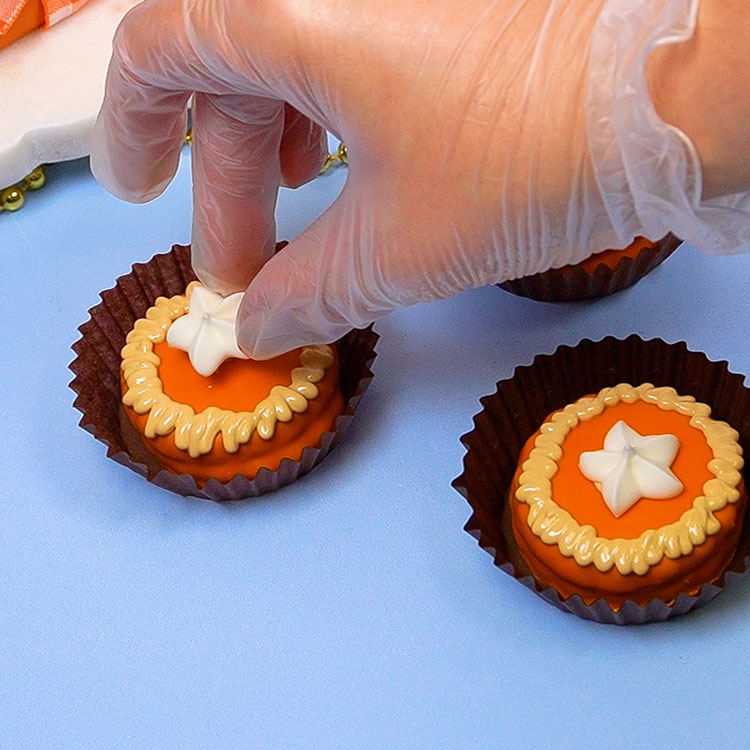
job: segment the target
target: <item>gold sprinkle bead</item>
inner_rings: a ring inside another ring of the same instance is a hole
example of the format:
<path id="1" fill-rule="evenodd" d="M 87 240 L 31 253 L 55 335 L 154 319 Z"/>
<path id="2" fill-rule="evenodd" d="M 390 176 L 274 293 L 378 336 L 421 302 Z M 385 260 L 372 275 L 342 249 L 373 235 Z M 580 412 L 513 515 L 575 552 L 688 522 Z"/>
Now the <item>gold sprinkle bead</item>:
<path id="1" fill-rule="evenodd" d="M 28 190 L 37 190 L 44 186 L 46 182 L 46 174 L 43 167 L 39 166 L 26 176 L 22 182 L 22 188 Z"/>
<path id="2" fill-rule="evenodd" d="M 4 210 L 11 211 L 15 211 L 19 209 L 23 206 L 25 200 L 23 192 L 18 186 L 13 186 L 0 191 L 0 206 Z"/>
<path id="3" fill-rule="evenodd" d="M 25 203 L 25 192 L 32 190 L 37 190 L 44 186 L 46 182 L 46 174 L 44 168 L 40 165 L 27 175 L 19 184 L 8 187 L 0 191 L 0 212 L 5 211 L 18 211 Z"/>

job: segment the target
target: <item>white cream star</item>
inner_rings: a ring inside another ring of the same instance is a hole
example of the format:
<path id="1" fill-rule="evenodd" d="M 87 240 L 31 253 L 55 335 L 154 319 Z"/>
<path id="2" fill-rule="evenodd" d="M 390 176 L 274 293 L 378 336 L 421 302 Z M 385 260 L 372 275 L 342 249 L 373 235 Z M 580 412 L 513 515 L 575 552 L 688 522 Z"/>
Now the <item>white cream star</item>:
<path id="1" fill-rule="evenodd" d="M 676 436 L 669 434 L 642 436 L 621 420 L 610 429 L 605 438 L 603 450 L 583 452 L 579 460 L 579 468 L 587 479 L 601 484 L 599 488 L 608 507 L 616 517 L 620 517 L 641 498 L 664 499 L 676 496 L 683 490 L 683 485 L 669 468 L 674 460 L 679 449 L 679 442 Z"/>
<path id="2" fill-rule="evenodd" d="M 249 358 L 238 347 L 235 334 L 235 323 L 239 306 L 244 295 L 241 291 L 225 298 L 201 286 L 195 286 L 191 293 L 188 312 L 174 321 L 167 331 L 167 341 L 169 345 L 187 352 L 193 368 L 201 375 L 208 376 L 214 373 L 224 360 L 231 357 L 245 359 Z"/>

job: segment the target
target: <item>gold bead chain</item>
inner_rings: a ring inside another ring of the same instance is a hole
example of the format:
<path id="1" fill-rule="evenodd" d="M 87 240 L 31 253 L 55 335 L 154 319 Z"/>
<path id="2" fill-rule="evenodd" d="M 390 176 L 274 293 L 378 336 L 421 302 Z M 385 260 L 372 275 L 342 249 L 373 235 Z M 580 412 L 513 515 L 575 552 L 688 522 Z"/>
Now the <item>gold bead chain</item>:
<path id="1" fill-rule="evenodd" d="M 17 184 L 0 190 L 0 213 L 5 211 L 14 212 L 23 207 L 26 199 L 25 193 L 43 187 L 46 182 L 46 175 L 44 167 L 40 165 L 25 177 Z M 323 174 L 333 167 L 348 165 L 348 158 L 346 146 L 342 142 L 335 154 L 328 154 L 318 174 Z M 189 128 L 186 134 L 185 141 L 189 146 L 192 142 L 192 128 Z"/>
<path id="2" fill-rule="evenodd" d="M 42 187 L 46 182 L 46 174 L 43 166 L 38 166 L 19 183 L 15 185 L 8 187 L 0 191 L 0 212 L 6 211 L 13 212 L 18 210 L 25 204 L 25 192 L 32 190 L 36 190 Z"/>
<path id="3" fill-rule="evenodd" d="M 324 174 L 332 167 L 336 166 L 349 165 L 347 150 L 344 143 L 340 143 L 336 154 L 331 154 L 329 153 L 320 170 L 319 174 Z"/>

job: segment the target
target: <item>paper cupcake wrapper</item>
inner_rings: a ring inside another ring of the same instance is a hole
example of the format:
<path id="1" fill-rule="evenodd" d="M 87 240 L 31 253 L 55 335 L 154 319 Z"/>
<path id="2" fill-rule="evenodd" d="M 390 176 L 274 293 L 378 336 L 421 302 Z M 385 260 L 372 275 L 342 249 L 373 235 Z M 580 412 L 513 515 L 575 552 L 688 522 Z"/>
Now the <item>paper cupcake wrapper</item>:
<path id="1" fill-rule="evenodd" d="M 740 542 L 733 558 L 718 580 L 704 585 L 696 595 L 681 594 L 673 601 L 653 600 L 645 607 L 628 600 L 616 611 L 603 598 L 587 606 L 578 594 L 565 599 L 552 587 L 546 587 L 532 576 L 519 551 L 511 529 L 507 499 L 522 447 L 548 415 L 583 396 L 620 383 L 668 385 L 711 406 L 713 417 L 727 422 L 740 433 L 740 442 L 746 455 L 750 455 L 750 390 L 744 386 L 744 377 L 729 371 L 727 362 L 710 360 L 702 353 L 690 351 L 684 342 L 670 344 L 658 339 L 646 340 L 633 335 L 623 340 L 609 337 L 599 341 L 583 340 L 575 346 L 560 346 L 552 355 L 538 355 L 531 365 L 518 367 L 511 378 L 498 382 L 496 393 L 481 398 L 483 409 L 474 418 L 474 429 L 460 438 L 466 449 L 463 473 L 453 481 L 453 487 L 465 497 L 474 511 L 464 528 L 492 555 L 497 566 L 557 608 L 596 622 L 621 625 L 660 622 L 707 604 L 721 592 L 725 585 L 745 573 L 750 557 L 750 505 L 745 514 Z M 748 482 L 747 463 L 744 478 Z"/>
<path id="2" fill-rule="evenodd" d="M 632 286 L 659 265 L 677 249 L 681 241 L 670 233 L 657 243 L 657 249 L 644 248 L 635 258 L 623 257 L 618 263 L 615 269 L 611 269 L 603 263 L 597 266 L 593 275 L 577 265 L 563 274 L 560 269 L 552 269 L 545 272 L 498 284 L 499 287 L 516 295 L 547 302 L 566 302 L 587 300 L 607 296 Z"/>
<path id="3" fill-rule="evenodd" d="M 262 468 L 253 479 L 238 475 L 225 484 L 213 478 L 200 488 L 190 474 L 175 475 L 163 467 L 155 456 L 147 451 L 140 436 L 132 426 L 121 405 L 120 352 L 136 320 L 144 316 L 157 297 L 182 294 L 189 283 L 196 279 L 190 264 L 190 247 L 176 245 L 170 252 L 156 255 L 148 262 L 133 265 L 131 272 L 117 279 L 115 286 L 100 294 L 101 302 L 89 310 L 90 319 L 79 327 L 81 338 L 72 346 L 77 358 L 69 365 L 76 378 L 69 385 L 77 395 L 74 405 L 83 415 L 78 424 L 107 446 L 107 456 L 138 473 L 154 484 L 178 494 L 219 501 L 242 499 L 267 493 L 292 482 L 318 465 L 340 440 L 352 418 L 359 400 L 372 379 L 371 365 L 375 358 L 375 346 L 379 337 L 371 328 L 352 331 L 337 342 L 340 358 L 340 383 L 346 406 L 344 413 L 337 418 L 334 429 L 322 435 L 318 444 L 304 449 L 299 461 L 284 458 L 277 470 Z"/>

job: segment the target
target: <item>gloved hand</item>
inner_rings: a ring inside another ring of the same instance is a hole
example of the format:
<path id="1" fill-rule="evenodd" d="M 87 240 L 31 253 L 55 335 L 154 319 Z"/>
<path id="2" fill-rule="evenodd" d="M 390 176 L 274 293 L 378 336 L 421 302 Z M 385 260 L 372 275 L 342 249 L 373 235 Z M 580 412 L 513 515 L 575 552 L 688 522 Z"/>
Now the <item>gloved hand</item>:
<path id="1" fill-rule="evenodd" d="M 127 15 L 116 36 L 104 104 L 95 127 L 92 155 L 93 174 L 114 194 L 136 202 L 156 197 L 174 176 L 186 127 L 185 106 L 193 91 L 194 269 L 203 283 L 223 294 L 248 288 L 238 319 L 238 344 L 253 358 L 267 358 L 299 345 L 333 341 L 352 327 L 362 327 L 395 308 L 575 262 L 609 247 L 624 247 L 639 233 L 656 239 L 671 231 L 709 251 L 734 252 L 750 239 L 750 206 L 747 194 L 701 202 L 702 178 L 698 153 L 685 135 L 661 121 L 651 106 L 645 66 L 649 53 L 665 42 L 691 38 L 698 0 L 377 0 L 223 0 L 147 0 Z M 323 126 L 347 143 L 350 165 L 346 186 L 334 206 L 273 258 L 275 193 L 281 181 L 293 186 L 315 177 L 326 153 Z"/>

